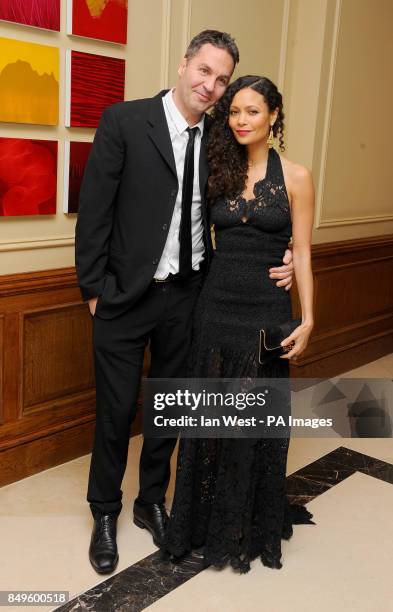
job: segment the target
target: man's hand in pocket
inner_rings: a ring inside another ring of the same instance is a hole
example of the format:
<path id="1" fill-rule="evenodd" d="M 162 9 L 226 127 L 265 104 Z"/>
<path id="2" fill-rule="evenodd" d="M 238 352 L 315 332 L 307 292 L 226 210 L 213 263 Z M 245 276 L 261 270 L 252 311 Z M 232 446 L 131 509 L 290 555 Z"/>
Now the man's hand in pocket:
<path id="1" fill-rule="evenodd" d="M 95 314 L 98 297 L 96 297 L 89 300 L 88 301 L 90 312 L 93 317 Z"/>

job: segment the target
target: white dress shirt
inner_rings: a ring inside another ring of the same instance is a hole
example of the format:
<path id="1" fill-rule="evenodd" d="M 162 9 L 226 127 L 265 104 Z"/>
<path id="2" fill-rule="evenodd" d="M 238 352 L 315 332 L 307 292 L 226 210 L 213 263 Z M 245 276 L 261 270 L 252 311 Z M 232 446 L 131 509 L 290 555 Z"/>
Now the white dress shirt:
<path id="1" fill-rule="evenodd" d="M 163 106 L 168 125 L 176 166 L 179 187 L 165 246 L 154 277 L 161 280 L 166 278 L 170 273 L 175 274 L 179 272 L 179 253 L 180 249 L 179 234 L 181 215 L 182 191 L 185 153 L 189 136 L 186 128 L 190 127 L 173 100 L 173 90 L 170 90 L 163 98 Z M 191 217 L 192 265 L 194 270 L 199 269 L 201 262 L 204 258 L 203 227 L 201 208 L 201 196 L 199 182 L 199 164 L 200 150 L 204 127 L 204 115 L 198 124 L 191 126 L 199 128 L 195 136 L 194 147 L 194 178 Z"/>

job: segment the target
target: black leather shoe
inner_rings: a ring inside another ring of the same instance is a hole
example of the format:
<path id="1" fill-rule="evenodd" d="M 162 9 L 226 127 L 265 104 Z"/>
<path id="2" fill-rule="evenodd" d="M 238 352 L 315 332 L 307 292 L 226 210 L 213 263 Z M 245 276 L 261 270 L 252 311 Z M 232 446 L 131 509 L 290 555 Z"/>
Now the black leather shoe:
<path id="1" fill-rule="evenodd" d="M 94 520 L 94 524 L 89 551 L 89 559 L 94 569 L 101 574 L 105 574 L 113 572 L 117 564 L 119 559 L 116 540 L 117 520 L 118 516 L 115 514 L 97 514 Z"/>
<path id="2" fill-rule="evenodd" d="M 164 503 L 141 503 L 136 499 L 134 503 L 133 518 L 134 524 L 141 528 L 146 528 L 152 534 L 155 545 L 159 547 L 163 544 L 167 523 L 169 519 L 165 507 Z"/>

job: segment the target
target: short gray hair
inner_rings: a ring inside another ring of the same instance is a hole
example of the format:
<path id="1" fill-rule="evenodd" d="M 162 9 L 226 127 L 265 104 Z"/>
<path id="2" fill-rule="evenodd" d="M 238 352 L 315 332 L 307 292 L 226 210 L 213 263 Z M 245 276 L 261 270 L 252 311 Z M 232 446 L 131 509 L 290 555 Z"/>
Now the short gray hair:
<path id="1" fill-rule="evenodd" d="M 185 54 L 185 58 L 189 59 L 196 55 L 201 47 L 206 44 L 210 44 L 218 48 L 226 50 L 231 56 L 235 66 L 239 61 L 239 51 L 234 39 L 227 33 L 214 30 L 205 30 L 194 36 L 189 44 Z"/>

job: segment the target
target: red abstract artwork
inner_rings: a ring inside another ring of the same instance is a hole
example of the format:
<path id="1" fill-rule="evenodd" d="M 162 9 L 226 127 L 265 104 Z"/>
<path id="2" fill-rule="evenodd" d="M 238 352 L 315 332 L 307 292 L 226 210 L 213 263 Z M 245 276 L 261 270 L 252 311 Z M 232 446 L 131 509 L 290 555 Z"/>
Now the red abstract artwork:
<path id="1" fill-rule="evenodd" d="M 33 26 L 46 29 L 60 31 L 60 0 L 0 0 L 0 19 L 13 22 L 19 23 L 24 25 Z"/>
<path id="2" fill-rule="evenodd" d="M 68 0 L 67 7 L 67 33 L 92 38 L 123 44 L 127 43 L 127 0 Z"/>
<path id="3" fill-rule="evenodd" d="M 125 60 L 117 58 L 67 50 L 66 55 L 66 109 L 65 126 L 70 127 L 97 127 L 103 110 L 112 104 L 124 100 L 125 66 Z"/>
<path id="4" fill-rule="evenodd" d="M 89 155 L 92 146 L 92 142 L 65 142 L 65 161 L 64 200 L 63 211 L 67 213 L 77 213 L 79 206 L 79 195 L 85 168 Z"/>
<path id="5" fill-rule="evenodd" d="M 0 137 L 0 216 L 38 215 L 55 214 L 56 210 L 57 175 L 57 141 L 53 141 Z"/>

